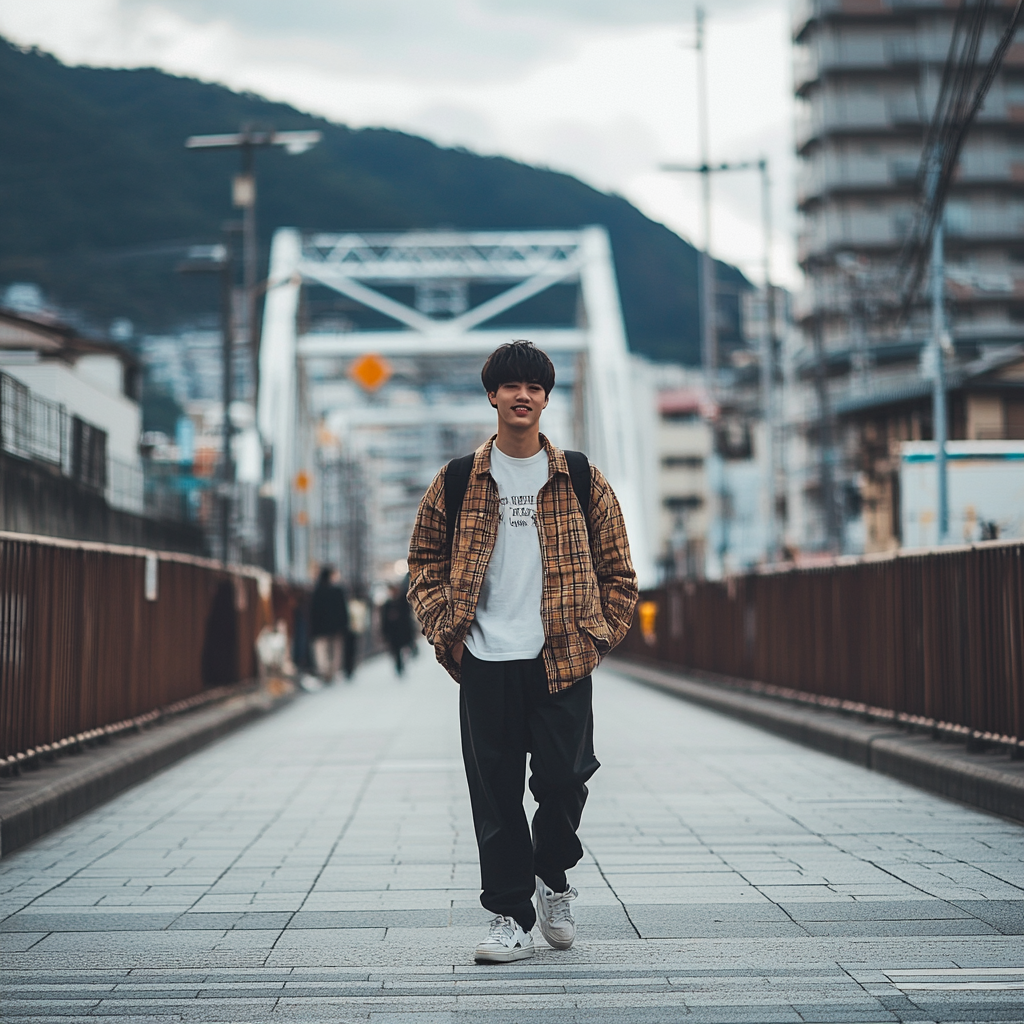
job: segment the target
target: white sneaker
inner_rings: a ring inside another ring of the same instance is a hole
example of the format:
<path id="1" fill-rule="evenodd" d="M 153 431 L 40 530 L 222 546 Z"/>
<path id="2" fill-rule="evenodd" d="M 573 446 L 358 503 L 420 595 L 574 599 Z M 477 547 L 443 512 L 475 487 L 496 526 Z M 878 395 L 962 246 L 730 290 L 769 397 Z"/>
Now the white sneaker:
<path id="1" fill-rule="evenodd" d="M 527 958 L 533 955 L 535 950 L 532 934 L 523 930 L 514 918 L 498 915 L 491 921 L 488 936 L 478 944 L 475 950 L 475 958 L 477 962 L 509 962 Z"/>
<path id="2" fill-rule="evenodd" d="M 564 893 L 556 893 L 546 885 L 540 877 L 536 877 L 537 911 L 539 927 L 544 938 L 555 949 L 569 949 L 573 944 L 576 932 L 575 922 L 571 910 L 571 901 L 577 898 L 579 892 L 570 886 Z"/>

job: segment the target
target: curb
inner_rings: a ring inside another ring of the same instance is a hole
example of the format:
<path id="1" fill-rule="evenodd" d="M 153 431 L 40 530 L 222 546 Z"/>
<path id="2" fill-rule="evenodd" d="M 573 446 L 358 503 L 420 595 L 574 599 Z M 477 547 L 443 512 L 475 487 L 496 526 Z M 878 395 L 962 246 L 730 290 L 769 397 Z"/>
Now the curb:
<path id="1" fill-rule="evenodd" d="M 723 679 L 720 685 L 698 681 L 679 673 L 614 657 L 606 659 L 604 664 L 614 672 L 710 709 L 728 715 L 808 747 L 838 757 L 944 797 L 1024 824 L 1024 764 L 996 751 L 969 755 L 962 746 L 933 740 L 930 736 L 910 734 L 893 726 L 857 721 L 828 709 L 792 705 L 780 700 L 743 691 L 743 682 Z"/>
<path id="2" fill-rule="evenodd" d="M 108 745 L 57 760 L 12 778 L 0 778 L 0 857 L 4 857 L 79 815 L 95 807 L 221 737 L 266 714 L 292 699 L 292 694 L 273 699 L 260 692 L 231 698 L 210 708 L 199 709 L 134 736 L 113 738 Z"/>

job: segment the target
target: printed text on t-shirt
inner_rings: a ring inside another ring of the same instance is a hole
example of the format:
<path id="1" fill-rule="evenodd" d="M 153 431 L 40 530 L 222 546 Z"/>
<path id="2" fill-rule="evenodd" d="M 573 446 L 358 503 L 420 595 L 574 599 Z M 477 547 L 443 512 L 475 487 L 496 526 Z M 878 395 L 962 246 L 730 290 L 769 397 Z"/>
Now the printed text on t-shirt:
<path id="1" fill-rule="evenodd" d="M 499 498 L 499 524 L 506 524 L 506 506 L 509 513 L 507 523 L 508 527 L 519 527 L 536 526 L 535 495 L 527 494 Z"/>

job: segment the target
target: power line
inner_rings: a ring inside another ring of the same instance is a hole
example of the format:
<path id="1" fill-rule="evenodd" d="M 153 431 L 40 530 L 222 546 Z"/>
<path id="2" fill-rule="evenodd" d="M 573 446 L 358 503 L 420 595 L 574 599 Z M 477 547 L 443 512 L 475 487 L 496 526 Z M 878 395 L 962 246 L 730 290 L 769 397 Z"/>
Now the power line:
<path id="1" fill-rule="evenodd" d="M 973 4 L 968 0 L 963 0 L 957 13 L 935 109 L 923 149 L 918 178 L 923 200 L 915 224 L 904 245 L 899 263 L 907 267 L 903 277 L 899 319 L 904 319 L 917 293 L 929 261 L 936 226 L 943 213 L 947 196 L 966 137 L 1003 61 L 1024 12 L 1024 0 L 1019 0 L 980 78 L 972 89 L 978 66 L 978 53 L 984 28 L 990 14 L 991 0 L 981 0 Z"/>

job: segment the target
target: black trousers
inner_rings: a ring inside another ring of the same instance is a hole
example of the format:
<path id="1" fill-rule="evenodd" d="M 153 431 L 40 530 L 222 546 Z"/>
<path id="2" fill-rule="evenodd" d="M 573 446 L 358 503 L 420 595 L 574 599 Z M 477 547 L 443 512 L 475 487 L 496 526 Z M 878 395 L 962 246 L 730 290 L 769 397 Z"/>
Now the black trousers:
<path id="1" fill-rule="evenodd" d="M 593 748 L 592 679 L 588 676 L 556 694 L 549 694 L 542 659 L 489 663 L 475 658 L 466 649 L 461 666 L 460 711 L 463 753 L 481 865 L 482 905 L 493 913 L 514 917 L 524 929 L 532 928 L 537 916 L 532 902 L 536 875 L 557 892 L 567 888 L 565 872 L 579 862 L 584 852 L 576 834 L 588 793 L 586 782 L 599 767 Z M 532 823 L 532 839 L 523 804 L 526 755 L 530 753 L 530 788 L 538 804 Z"/>
<path id="2" fill-rule="evenodd" d="M 343 670 L 346 679 L 351 679 L 354 673 L 356 666 L 357 645 L 358 639 L 357 634 L 347 629 L 343 634 L 344 645 L 343 656 Z"/>

